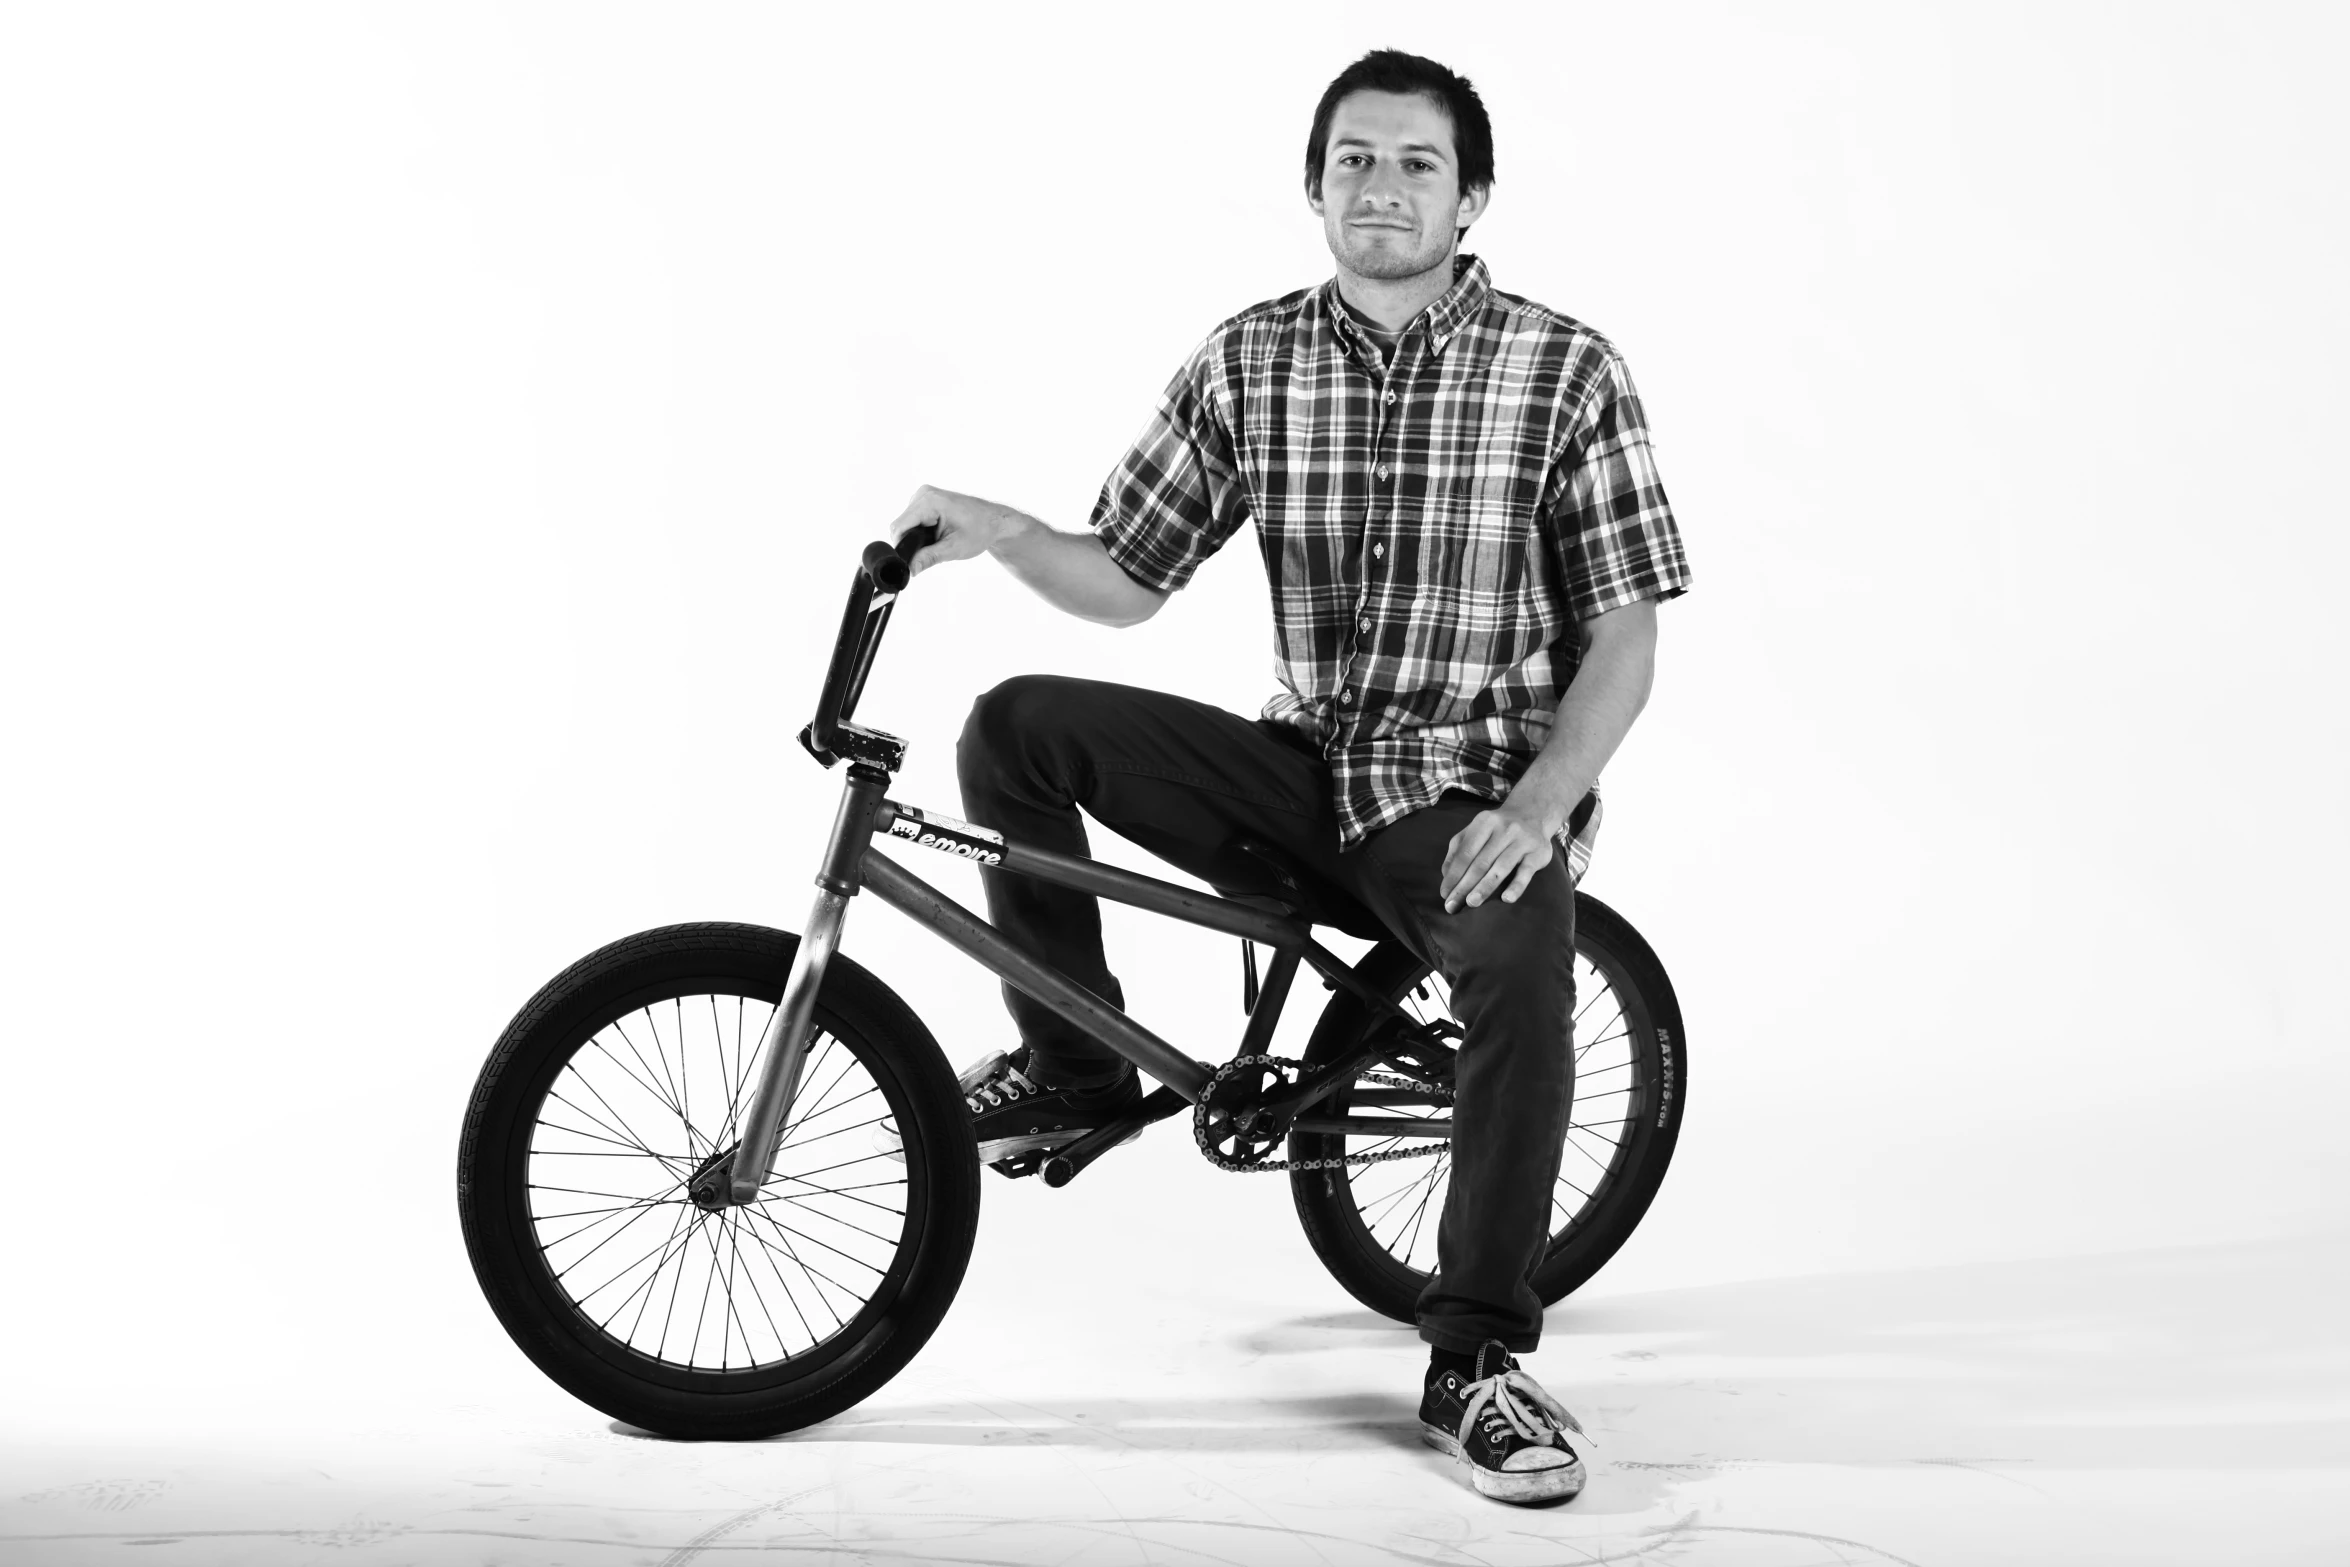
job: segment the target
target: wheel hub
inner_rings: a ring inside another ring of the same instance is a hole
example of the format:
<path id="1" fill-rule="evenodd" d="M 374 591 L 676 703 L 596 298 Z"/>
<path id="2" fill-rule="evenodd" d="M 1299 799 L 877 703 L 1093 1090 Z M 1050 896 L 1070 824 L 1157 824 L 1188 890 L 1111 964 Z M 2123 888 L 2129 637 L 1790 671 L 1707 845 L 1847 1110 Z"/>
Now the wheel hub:
<path id="1" fill-rule="evenodd" d="M 693 1204 L 704 1212 L 716 1213 L 732 1205 L 731 1184 L 736 1144 L 715 1152 L 702 1162 L 688 1182 L 687 1193 Z"/>

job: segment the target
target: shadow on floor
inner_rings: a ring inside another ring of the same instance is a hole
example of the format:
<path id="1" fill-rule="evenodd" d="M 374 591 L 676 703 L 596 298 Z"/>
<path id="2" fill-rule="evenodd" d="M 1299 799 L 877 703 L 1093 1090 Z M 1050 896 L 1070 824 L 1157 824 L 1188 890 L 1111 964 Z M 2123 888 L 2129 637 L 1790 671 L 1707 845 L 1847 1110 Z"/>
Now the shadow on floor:
<path id="1" fill-rule="evenodd" d="M 1151 1400 L 1123 1399 L 892 1404 L 886 1393 L 827 1423 L 767 1440 L 776 1443 L 889 1443 L 922 1446 L 1080 1447 L 1145 1452 L 1195 1451 L 1296 1453 L 1421 1447 L 1415 1407 L 1401 1396 L 1367 1393 L 1329 1396 Z M 658 1443 L 673 1440 L 614 1421 L 608 1428 L 616 1434 Z"/>
<path id="2" fill-rule="evenodd" d="M 1600 1465 L 1643 1494 L 1670 1480 L 1763 1464 L 2212 1469 L 2350 1465 L 2350 1352 L 2344 1247 L 2302 1240 L 1752 1282 L 1567 1300 L 1551 1310 L 1543 1349 L 1529 1367 L 1579 1414 L 1601 1444 Z M 1325 1372 L 1363 1389 L 1301 1396 L 893 1403 L 884 1395 L 833 1421 L 776 1442 L 1097 1449 L 1101 1452 L 1343 1454 L 1420 1448 L 1412 1390 L 1386 1381 L 1417 1347 L 1411 1328 L 1358 1309 L 1261 1324 L 1233 1336 L 1238 1356 L 1333 1357 Z"/>

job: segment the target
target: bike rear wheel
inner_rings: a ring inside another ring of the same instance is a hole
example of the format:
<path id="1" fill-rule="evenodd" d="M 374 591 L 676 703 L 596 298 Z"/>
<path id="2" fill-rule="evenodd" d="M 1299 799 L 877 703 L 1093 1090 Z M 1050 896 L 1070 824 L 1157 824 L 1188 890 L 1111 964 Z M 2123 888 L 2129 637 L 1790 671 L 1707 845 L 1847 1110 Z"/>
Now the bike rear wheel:
<path id="1" fill-rule="evenodd" d="M 490 1305 L 515 1342 L 549 1377 L 587 1403 L 630 1424 L 675 1437 L 753 1438 L 798 1428 L 835 1415 L 877 1390 L 918 1352 L 951 1304 L 971 1252 L 979 1202 L 977 1154 L 955 1078 L 923 1024 L 879 979 L 839 954 L 830 961 L 794 1108 L 759 1202 L 705 1212 L 687 1196 L 695 1172 L 733 1144 L 764 1061 L 759 1050 L 798 938 L 761 927 L 704 923 L 642 932 L 589 955 L 544 988 L 507 1027 L 482 1071 L 468 1109 L 459 1155 L 459 1205 L 469 1256 Z"/>
<path id="2" fill-rule="evenodd" d="M 1687 1092 L 1679 1007 L 1661 963 L 1639 934 L 1606 904 L 1579 891 L 1575 903 L 1576 1013 L 1572 1029 L 1577 1068 L 1574 1106 L 1553 1199 L 1553 1230 L 1532 1282 L 1545 1305 L 1557 1302 L 1589 1279 L 1627 1240 L 1654 1198 L 1673 1153 Z M 1399 1321 L 1413 1322 L 1417 1298 L 1436 1268 L 1438 1222 L 1449 1188 L 1449 1150 L 1431 1155 L 1363 1165 L 1290 1172 L 1293 1197 L 1308 1240 L 1338 1282 L 1363 1305 Z M 1399 943 L 1377 945 L 1355 968 L 1356 975 L 1423 1021 L 1450 1020 L 1442 978 Z M 1380 1020 L 1370 1008 L 1342 991 L 1329 1001 L 1305 1052 L 1308 1065 L 1336 1061 L 1355 1051 Z M 1344 1114 L 1360 1087 L 1385 1089 L 1375 1114 L 1435 1118 L 1451 1113 L 1433 1094 L 1417 1104 L 1393 1104 L 1395 1071 L 1375 1063 L 1327 1102 L 1327 1114 Z M 1287 1149 L 1293 1162 L 1381 1152 L 1411 1144 L 1394 1137 L 1293 1132 Z"/>

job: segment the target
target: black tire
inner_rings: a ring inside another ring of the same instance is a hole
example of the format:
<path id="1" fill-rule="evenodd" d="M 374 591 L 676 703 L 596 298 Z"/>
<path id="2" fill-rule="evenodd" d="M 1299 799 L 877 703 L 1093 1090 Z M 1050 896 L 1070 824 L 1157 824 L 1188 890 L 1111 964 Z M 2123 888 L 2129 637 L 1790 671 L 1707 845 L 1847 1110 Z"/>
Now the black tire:
<path id="1" fill-rule="evenodd" d="M 820 1422 L 872 1394 L 909 1361 L 936 1328 L 959 1287 L 972 1247 L 979 1205 L 977 1153 L 956 1079 L 921 1021 L 872 973 L 836 954 L 817 1002 L 815 1035 L 775 1166 L 785 1190 L 748 1207 L 705 1213 L 683 1191 L 697 1164 L 731 1140 L 757 1079 L 759 1043 L 797 946 L 796 936 L 743 924 L 695 924 L 644 931 L 583 958 L 539 992 L 505 1030 L 481 1072 L 466 1115 L 458 1163 L 458 1204 L 470 1259 L 494 1313 L 527 1357 L 574 1396 L 628 1424 L 678 1438 L 758 1438 Z M 888 1152 L 884 1115 L 902 1135 L 902 1153 Z"/>
<path id="2" fill-rule="evenodd" d="M 1662 966 L 1639 933 L 1604 903 L 1576 893 L 1577 1078 L 1575 1106 L 1554 1198 L 1554 1231 L 1532 1281 L 1546 1306 L 1578 1289 L 1616 1253 L 1646 1212 L 1670 1164 L 1686 1099 L 1686 1068 L 1679 1007 Z M 1290 1172 L 1293 1195 L 1308 1241 L 1339 1283 L 1362 1304 L 1399 1321 L 1413 1322 L 1417 1298 L 1435 1266 L 1436 1232 L 1451 1164 L 1448 1151 L 1431 1156 L 1341 1168 Z M 1443 1013 L 1442 982 L 1410 951 L 1390 940 L 1377 945 L 1353 970 L 1366 983 L 1426 1019 Z M 1309 1065 L 1333 1061 L 1354 1050 L 1374 1021 L 1370 1008 L 1340 990 L 1327 1005 L 1305 1052 Z M 1396 1146 L 1401 1140 L 1322 1133 L 1291 1133 L 1291 1160 L 1320 1159 Z M 1433 1102 L 1421 1109 L 1383 1105 L 1377 1114 L 1444 1115 Z M 1352 1085 L 1328 1101 L 1330 1113 L 1344 1113 Z"/>

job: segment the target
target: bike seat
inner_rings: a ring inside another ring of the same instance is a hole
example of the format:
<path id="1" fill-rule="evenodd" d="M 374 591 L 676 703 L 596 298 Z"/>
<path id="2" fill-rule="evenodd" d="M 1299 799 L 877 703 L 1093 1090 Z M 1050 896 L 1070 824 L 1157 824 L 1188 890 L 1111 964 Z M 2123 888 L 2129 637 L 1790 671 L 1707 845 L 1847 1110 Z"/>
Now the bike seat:
<path id="1" fill-rule="evenodd" d="M 1276 890 L 1267 893 L 1261 885 L 1238 889 L 1217 889 L 1226 898 L 1323 925 L 1367 941 L 1391 940 L 1393 934 L 1372 911 L 1348 891 L 1315 874 L 1288 852 L 1270 843 L 1252 838 L 1238 839 L 1233 846 L 1262 865 Z"/>

